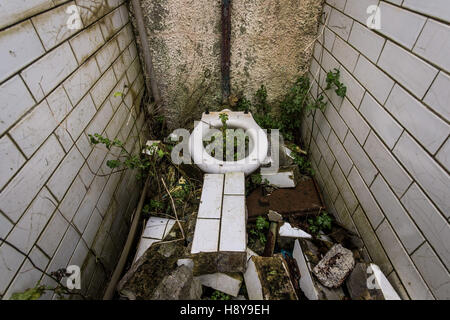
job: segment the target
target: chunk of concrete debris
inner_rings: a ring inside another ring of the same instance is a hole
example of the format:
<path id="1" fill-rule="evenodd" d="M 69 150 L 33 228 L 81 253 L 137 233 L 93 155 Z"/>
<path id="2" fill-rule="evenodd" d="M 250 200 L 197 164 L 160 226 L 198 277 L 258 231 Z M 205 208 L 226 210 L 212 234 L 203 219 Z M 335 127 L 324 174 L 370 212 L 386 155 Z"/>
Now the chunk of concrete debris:
<path id="1" fill-rule="evenodd" d="M 194 266 L 194 263 L 192 259 L 186 258 L 184 259 L 178 259 L 177 261 L 177 265 L 180 266 L 184 265 L 185 266 L 191 269 L 192 270 Z"/>
<path id="2" fill-rule="evenodd" d="M 201 300 L 202 290 L 201 284 L 199 280 L 193 277 L 192 270 L 186 266 L 182 265 L 176 269 L 171 273 L 163 278 L 157 287 L 152 297 L 152 300 Z"/>
<path id="3" fill-rule="evenodd" d="M 295 188 L 296 184 L 294 170 L 292 169 L 290 170 L 286 170 L 280 171 L 276 173 L 261 173 L 262 182 L 263 181 L 267 181 L 271 185 L 280 188 Z"/>
<path id="4" fill-rule="evenodd" d="M 248 268 L 244 274 L 244 278 L 248 295 L 250 300 L 297 300 L 298 298 L 290 279 L 285 261 L 279 254 L 272 257 L 262 257 L 252 256 L 248 263 Z"/>
<path id="5" fill-rule="evenodd" d="M 293 228 L 290 224 L 286 222 L 280 227 L 279 232 L 280 237 L 300 238 L 312 238 L 312 236 L 306 232 L 298 228 L 294 227 Z"/>
<path id="6" fill-rule="evenodd" d="M 312 266 L 318 262 L 319 260 L 318 256 L 319 254 L 318 250 L 312 242 L 306 239 L 295 240 L 294 247 L 293 256 L 297 263 L 301 275 L 299 283 L 300 288 L 308 300 L 341 300 L 345 298 L 345 295 L 342 288 L 326 288 L 312 276 Z"/>
<path id="7" fill-rule="evenodd" d="M 177 263 L 178 259 L 185 255 L 185 248 L 180 240 L 176 242 L 169 242 L 150 247 L 130 268 L 120 281 L 118 285 L 118 292 L 123 296 L 131 300 L 142 299 L 148 300 L 152 298 L 156 289 L 164 277 L 172 273 L 177 267 Z"/>
<path id="8" fill-rule="evenodd" d="M 354 267 L 355 263 L 353 253 L 349 250 L 343 247 L 339 244 L 335 244 L 327 253 L 321 261 L 315 266 L 313 270 L 314 274 L 317 278 L 325 287 L 331 288 L 335 288 L 340 287 Z"/>
<path id="9" fill-rule="evenodd" d="M 215 273 L 213 274 L 208 274 L 195 277 L 200 281 L 200 283 L 203 285 L 225 293 L 234 297 L 237 297 L 243 280 L 241 275 L 237 273 L 232 273 L 228 274 L 222 273 Z"/>
<path id="10" fill-rule="evenodd" d="M 357 263 L 346 281 L 346 286 L 349 292 L 351 299 L 356 300 L 401 300 L 397 293 L 377 265 L 368 263 Z"/>
<path id="11" fill-rule="evenodd" d="M 268 216 L 268 220 L 272 222 L 283 222 L 283 216 L 275 211 L 271 210 L 269 210 Z"/>

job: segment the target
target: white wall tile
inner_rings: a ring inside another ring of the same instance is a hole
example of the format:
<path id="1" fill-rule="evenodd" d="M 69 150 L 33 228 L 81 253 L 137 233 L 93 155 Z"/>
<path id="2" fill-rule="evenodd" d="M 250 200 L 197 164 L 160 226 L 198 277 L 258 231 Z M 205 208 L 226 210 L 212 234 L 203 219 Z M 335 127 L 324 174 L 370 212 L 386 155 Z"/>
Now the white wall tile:
<path id="1" fill-rule="evenodd" d="M 355 165 L 358 169 L 362 176 L 365 182 L 369 185 L 373 180 L 378 171 L 357 141 L 353 135 L 349 132 L 344 142 L 344 146 L 351 158 Z"/>
<path id="2" fill-rule="evenodd" d="M 379 32 L 383 34 L 411 50 L 426 21 L 426 17 L 425 17 L 386 3 L 381 1 L 379 6 L 382 18 L 381 25 Z"/>
<path id="3" fill-rule="evenodd" d="M 4 135 L 0 140 L 0 152 L 2 159 L 0 162 L 0 188 L 1 190 L 6 183 L 19 169 L 23 164 L 25 162 L 25 158 L 7 135 Z"/>
<path id="4" fill-rule="evenodd" d="M 446 169 L 450 171 L 450 139 L 447 139 L 447 141 L 439 151 L 436 156 L 436 158 Z"/>
<path id="5" fill-rule="evenodd" d="M 434 154 L 442 144 L 448 136 L 450 132 L 450 126 L 431 112 L 427 108 L 398 85 L 396 85 L 393 90 L 385 106 L 388 111 L 429 151 Z"/>
<path id="6" fill-rule="evenodd" d="M 349 36 L 353 22 L 353 20 L 339 11 L 333 8 L 330 14 L 327 26 L 338 35 L 344 39 L 345 40 L 347 40 Z"/>
<path id="7" fill-rule="evenodd" d="M 356 67 L 354 72 L 354 76 L 361 82 L 363 86 L 369 90 L 369 91 L 379 102 L 384 103 L 388 97 L 389 94 L 394 84 L 394 83 L 389 77 L 363 56 L 360 56 Z"/>
<path id="8" fill-rule="evenodd" d="M 350 129 L 361 145 L 363 144 L 367 137 L 370 131 L 370 127 L 361 115 L 353 106 L 348 99 L 344 99 L 344 101 L 339 112 L 341 116 L 347 124 Z"/>
<path id="9" fill-rule="evenodd" d="M 415 44 L 413 52 L 448 72 L 450 71 L 450 59 L 448 54 L 450 51 L 450 26 L 433 20 L 429 19 L 426 24 L 416 44 Z"/>
<path id="10" fill-rule="evenodd" d="M 428 243 L 424 243 L 424 245 L 415 252 L 412 256 L 413 261 L 424 279 L 430 287 L 431 290 L 437 299 L 442 300 L 446 300 L 450 299 L 450 281 L 449 283 L 450 276 L 449 272 L 445 268 L 437 257 Z"/>
<path id="11" fill-rule="evenodd" d="M 388 185 L 381 175 L 378 175 L 370 189 L 377 200 L 384 213 L 400 239 L 408 253 L 412 253 L 416 249 L 424 242 L 424 238 L 419 231 L 392 191 L 389 189 Z"/>
<path id="12" fill-rule="evenodd" d="M 47 189 L 43 188 L 41 191 L 33 201 L 30 206 L 19 220 L 7 238 L 8 241 L 27 254 L 31 249 L 48 222 L 56 208 L 57 203 Z"/>
<path id="13" fill-rule="evenodd" d="M 67 124 L 67 131 L 71 134 L 72 139 L 77 140 L 80 135 L 89 122 L 93 117 L 95 115 L 96 111 L 94 104 L 90 95 L 86 95 L 74 109 L 70 114 L 66 120 Z"/>
<path id="14" fill-rule="evenodd" d="M 427 286 L 408 255 L 386 220 L 385 220 L 377 230 L 377 234 L 396 270 L 396 271 L 409 294 L 413 299 L 434 300 L 434 298 Z"/>
<path id="15" fill-rule="evenodd" d="M 380 0 L 347 0 L 347 2 L 345 8 L 345 13 L 361 23 L 366 24 L 367 21 L 370 15 L 367 12 L 367 8 L 370 6 L 374 5 L 378 5 L 379 1 Z"/>
<path id="16" fill-rule="evenodd" d="M 65 40 L 78 31 L 77 29 L 70 29 L 67 27 L 67 23 L 70 17 L 65 11 L 76 2 L 72 1 L 64 5 L 58 7 L 54 9 L 38 15 L 32 18 L 31 20 L 39 35 L 44 45 L 46 50 L 48 51 Z"/>
<path id="17" fill-rule="evenodd" d="M 73 147 L 63 160 L 54 173 L 47 184 L 48 187 L 58 200 L 62 200 L 65 193 L 78 173 L 80 169 L 84 162 L 84 160 L 81 154 L 76 147 Z"/>
<path id="18" fill-rule="evenodd" d="M 450 177 L 408 134 L 404 133 L 397 144 L 394 150 L 394 154 L 396 155 L 413 177 L 426 191 L 428 195 L 444 213 L 448 218 L 450 215 L 450 204 L 448 200 L 448 190 L 450 190 Z"/>
<path id="19" fill-rule="evenodd" d="M 14 77 L 1 85 L 0 86 L 0 101 L 3 101 L 0 105 L 0 135 L 4 133 L 7 129 L 32 107 L 36 103 L 33 99 L 19 75 Z"/>
<path id="20" fill-rule="evenodd" d="M 356 65 L 358 59 L 359 53 L 346 42 L 341 39 L 342 38 L 337 37 L 334 43 L 332 53 L 342 65 L 346 68 L 351 71 L 353 71 Z"/>
<path id="21" fill-rule="evenodd" d="M 76 105 L 80 100 L 99 78 L 100 78 L 101 74 L 97 65 L 95 58 L 91 58 L 86 62 L 72 75 L 64 82 L 64 87 L 73 105 Z"/>
<path id="22" fill-rule="evenodd" d="M 354 166 L 348 177 L 349 182 L 353 189 L 359 201 L 367 216 L 370 221 L 373 228 L 376 228 L 380 224 L 384 217 L 384 216 L 381 210 L 372 195 L 370 191 L 355 168 Z"/>
<path id="23" fill-rule="evenodd" d="M 424 102 L 428 104 L 431 108 L 444 117 L 448 121 L 450 121 L 450 108 L 448 108 L 448 101 L 450 101 L 450 90 L 447 89 L 450 87 L 450 77 L 441 71 L 436 78 L 424 99 Z"/>
<path id="24" fill-rule="evenodd" d="M 37 58 L 45 52 L 37 34 L 30 21 L 28 20 L 24 22 L 0 32 L 0 60 L 2 63 L 0 66 L 0 82 L 1 82 Z"/>
<path id="25" fill-rule="evenodd" d="M 371 132 L 364 146 L 365 150 L 376 166 L 392 188 L 398 197 L 402 196 L 412 182 L 412 179 L 393 156 L 389 150 L 373 132 Z"/>
<path id="26" fill-rule="evenodd" d="M 69 41 L 79 65 L 80 64 L 87 60 L 94 52 L 104 44 L 104 40 L 101 32 L 99 24 L 94 24 L 94 25 L 84 30 Z"/>
<path id="27" fill-rule="evenodd" d="M 39 191 L 58 164 L 64 155 L 64 152 L 54 136 L 51 136 L 25 165 L 7 186 L 3 190 L 0 194 L 0 209 L 12 220 L 16 222 L 20 217 L 26 208 Z"/>
<path id="28" fill-rule="evenodd" d="M 50 220 L 48 224 L 37 242 L 38 246 L 49 256 L 52 257 L 56 250 L 67 229 L 69 224 L 60 213 L 58 210 L 56 210 Z"/>
<path id="29" fill-rule="evenodd" d="M 367 93 L 366 94 L 361 104 L 360 111 L 361 113 L 388 146 L 389 148 L 393 147 L 403 131 L 403 129 L 388 113 L 381 105 L 377 103 L 375 99 Z"/>
<path id="30" fill-rule="evenodd" d="M 46 101 L 45 100 L 37 106 L 14 126 L 9 132 L 11 136 L 28 158 L 36 151 L 43 142 L 53 131 L 56 127 L 57 123 Z"/>
<path id="31" fill-rule="evenodd" d="M 349 39 L 349 43 L 352 45 L 363 54 L 372 62 L 375 63 L 380 55 L 386 40 L 372 31 L 364 25 L 354 22 L 352 30 Z"/>
<path id="32" fill-rule="evenodd" d="M 416 11 L 422 13 L 450 22 L 450 3 L 446 0 L 429 0 L 425 1 L 419 0 L 404 0 L 402 6 Z"/>
<path id="33" fill-rule="evenodd" d="M 26 69 L 21 74 L 28 87 L 31 91 L 36 100 L 40 100 L 48 94 L 65 78 L 76 69 L 78 65 L 68 43 L 66 42 L 61 45 L 50 52 Z"/>
<path id="34" fill-rule="evenodd" d="M 426 195 L 422 192 L 416 184 L 413 184 L 401 200 L 403 204 L 408 211 L 415 222 L 421 230 L 428 241 L 433 247 L 441 258 L 448 269 L 450 266 L 450 257 L 448 253 L 450 250 L 450 226 L 432 203 L 428 199 Z"/>
<path id="35" fill-rule="evenodd" d="M 388 41 L 384 49 L 378 62 L 378 66 L 380 67 L 397 81 L 408 89 L 417 97 L 421 99 L 423 97 L 433 81 L 438 72 L 439 71 L 421 59 L 410 53 L 400 47 L 389 41 Z M 414 69 L 414 73 L 410 71 Z"/>
<path id="36" fill-rule="evenodd" d="M 33 1 L 21 0 L 7 0 L 2 2 L 0 9 L 0 28 L 2 28 L 12 24 L 18 21 L 36 14 L 52 7 L 53 3 L 48 0 L 37 0 Z"/>

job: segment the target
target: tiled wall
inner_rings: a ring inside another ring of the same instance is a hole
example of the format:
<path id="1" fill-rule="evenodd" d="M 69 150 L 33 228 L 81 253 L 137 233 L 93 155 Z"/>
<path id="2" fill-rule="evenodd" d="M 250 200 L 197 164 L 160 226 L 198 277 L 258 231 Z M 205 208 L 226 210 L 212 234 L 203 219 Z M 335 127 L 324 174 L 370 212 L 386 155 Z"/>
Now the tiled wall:
<path id="1" fill-rule="evenodd" d="M 450 128 L 450 1 L 444 0 L 327 0 L 324 9 L 325 26 L 316 45 L 310 71 L 310 78 L 315 80 L 311 94 L 317 96 L 319 86 L 324 89 L 325 73 L 334 68 L 340 68 L 342 81 L 347 87 L 347 95 L 343 100 L 330 90 L 325 93 L 331 102 L 323 113 L 318 111 L 314 118 L 308 117 L 303 128 L 303 138 L 308 144 L 312 129 L 311 153 L 317 179 L 324 192 L 329 209 L 344 224 L 361 235 L 370 258 L 379 265 L 404 298 L 419 299 L 450 299 L 450 197 L 450 142 L 449 138 Z M 367 28 L 367 8 L 371 5 L 379 5 L 381 16 L 381 30 L 372 31 Z"/>
<path id="2" fill-rule="evenodd" d="M 139 143 L 144 141 L 144 115 L 139 109 L 144 89 L 144 83 L 127 8 L 123 0 L 78 0 L 74 1 L 48 0 L 25 1 L 4 0 L 0 4 L 0 237 L 7 241 L 0 240 L 0 295 L 6 299 L 13 293 L 34 286 L 39 279 L 46 285 L 53 285 L 52 280 L 37 269 L 50 273 L 73 264 L 82 267 L 82 293 L 100 297 L 125 241 L 133 209 L 139 196 L 140 184 L 134 172 L 129 171 L 114 173 L 105 165 L 106 161 L 117 157 L 118 151 L 90 145 L 87 134 L 102 133 L 110 138 L 118 138 L 126 143 L 127 150 L 139 153 Z M 66 23 L 70 16 L 67 11 L 71 5 L 79 5 L 83 27 L 77 30 L 68 29 Z M 47 293 L 44 298 L 53 298 L 52 293 Z M 113 93 L 122 92 L 122 96 Z"/>

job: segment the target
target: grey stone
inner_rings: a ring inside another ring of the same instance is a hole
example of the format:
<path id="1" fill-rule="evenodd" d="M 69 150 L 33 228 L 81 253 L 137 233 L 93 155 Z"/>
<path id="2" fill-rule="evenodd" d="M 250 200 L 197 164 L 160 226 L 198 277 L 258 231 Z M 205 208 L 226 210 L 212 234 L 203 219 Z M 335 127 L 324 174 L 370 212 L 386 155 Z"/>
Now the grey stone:
<path id="1" fill-rule="evenodd" d="M 355 263 L 353 253 L 349 250 L 343 247 L 338 243 L 331 248 L 320 262 L 314 267 L 313 272 L 319 281 L 325 286 L 329 288 L 336 288 L 342 285 L 342 284 L 354 267 Z"/>
<path id="2" fill-rule="evenodd" d="M 269 210 L 268 217 L 269 221 L 276 222 L 282 222 L 283 220 L 283 219 L 282 215 L 275 211 L 271 210 Z"/>
<path id="3" fill-rule="evenodd" d="M 192 271 L 189 267 L 182 265 L 176 269 L 170 274 L 168 275 L 160 282 L 153 295 L 152 300 L 200 300 L 202 293 L 202 287 L 199 280 L 194 278 Z"/>

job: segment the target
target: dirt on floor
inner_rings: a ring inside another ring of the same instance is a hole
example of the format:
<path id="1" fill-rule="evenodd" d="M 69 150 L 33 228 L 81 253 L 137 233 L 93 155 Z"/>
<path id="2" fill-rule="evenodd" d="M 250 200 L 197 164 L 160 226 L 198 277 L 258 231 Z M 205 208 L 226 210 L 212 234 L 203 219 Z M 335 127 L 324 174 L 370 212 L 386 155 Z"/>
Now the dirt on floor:
<path id="1" fill-rule="evenodd" d="M 288 189 L 277 189 L 268 195 L 264 195 L 264 187 L 259 187 L 252 192 L 247 198 L 248 216 L 249 221 L 253 221 L 259 216 L 267 214 L 268 210 L 273 210 L 284 216 L 297 215 L 301 216 L 318 214 L 322 210 L 325 208 L 319 191 L 313 179 L 311 178 L 306 178 L 299 182 L 296 188 Z"/>

